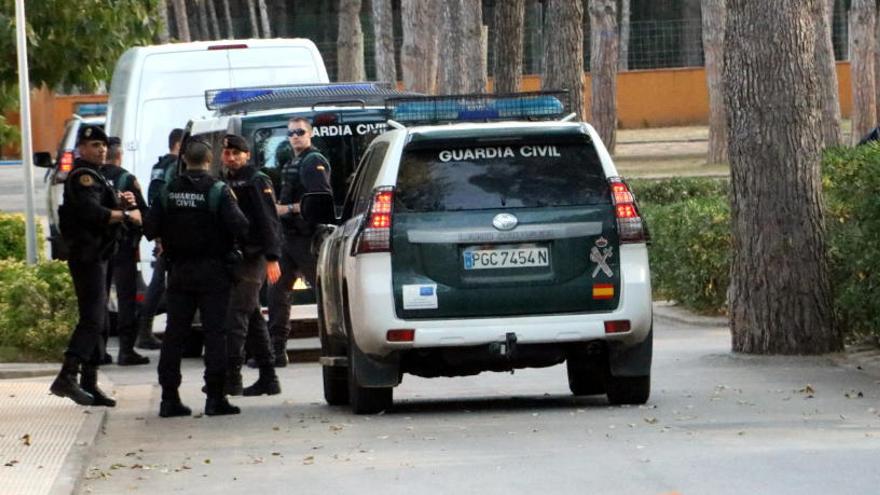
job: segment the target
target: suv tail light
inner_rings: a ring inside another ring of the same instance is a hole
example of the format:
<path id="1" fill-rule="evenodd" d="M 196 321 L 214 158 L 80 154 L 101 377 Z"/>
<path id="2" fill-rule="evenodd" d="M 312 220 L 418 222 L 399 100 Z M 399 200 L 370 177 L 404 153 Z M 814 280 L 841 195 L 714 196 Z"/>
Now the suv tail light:
<path id="1" fill-rule="evenodd" d="M 374 190 L 372 199 L 364 222 L 355 244 L 354 254 L 385 252 L 391 252 L 391 234 L 394 194 L 394 186 L 382 186 Z"/>
<path id="2" fill-rule="evenodd" d="M 65 151 L 61 156 L 59 163 L 59 172 L 67 173 L 71 171 L 73 167 L 74 158 L 72 151 Z"/>
<path id="3" fill-rule="evenodd" d="M 626 183 L 620 177 L 611 177 L 609 181 L 612 197 L 612 203 L 615 209 L 615 214 L 617 221 L 620 243 L 636 243 L 647 242 L 650 238 L 645 225 L 637 207 L 634 196 Z"/>

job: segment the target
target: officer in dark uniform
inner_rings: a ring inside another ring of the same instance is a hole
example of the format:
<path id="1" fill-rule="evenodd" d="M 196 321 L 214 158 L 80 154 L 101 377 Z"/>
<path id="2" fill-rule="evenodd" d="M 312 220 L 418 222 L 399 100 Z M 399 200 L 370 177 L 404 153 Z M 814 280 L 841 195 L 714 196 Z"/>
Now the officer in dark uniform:
<path id="1" fill-rule="evenodd" d="M 69 250 L 68 263 L 77 298 L 79 319 L 66 351 L 61 371 L 50 387 L 52 394 L 69 398 L 82 405 L 115 406 L 115 401 L 97 387 L 97 370 L 105 352 L 105 344 L 102 335 L 107 316 L 107 265 L 117 246 L 117 229 L 124 223 L 139 225 L 141 221 L 140 211 L 126 209 L 134 204 L 134 199 L 129 193 L 120 197 L 99 172 L 99 167 L 105 161 L 108 138 L 99 126 L 85 125 L 78 130 L 77 149 L 79 157 L 75 160 L 73 169 L 65 180 L 63 204 L 59 208 L 59 227 Z M 81 374 L 79 385 L 77 381 L 77 373 Z"/>
<path id="2" fill-rule="evenodd" d="M 227 341 L 229 364 L 226 385 L 228 394 L 251 396 L 279 394 L 282 390 L 274 369 L 272 351 L 267 326 L 260 309 L 259 294 L 265 278 L 272 284 L 276 283 L 282 273 L 279 265 L 280 245 L 279 223 L 271 181 L 268 177 L 249 164 L 250 154 L 248 143 L 242 136 L 227 134 L 223 140 L 222 162 L 226 172 L 226 181 L 238 199 L 240 207 L 250 223 L 250 229 L 242 247 L 243 259 L 237 268 L 226 321 Z M 259 367 L 259 378 L 252 386 L 242 389 L 241 367 L 244 361 L 244 352 L 246 342 Z"/>
<path id="3" fill-rule="evenodd" d="M 117 252 L 109 262 L 107 286 L 115 281 L 117 300 L 117 330 L 119 337 L 119 351 L 117 361 L 118 365 L 125 366 L 146 364 L 150 362 L 149 358 L 135 352 L 134 347 L 137 329 L 136 325 L 137 261 L 141 230 L 139 225 L 124 225 L 119 240 Z M 143 218 L 147 209 L 139 184 L 135 176 L 121 167 L 122 155 L 121 142 L 118 137 L 110 137 L 107 153 L 107 163 L 101 167 L 100 171 L 109 185 L 119 193 L 128 192 L 134 196 L 137 208 Z"/>
<path id="4" fill-rule="evenodd" d="M 165 187 L 149 211 L 144 224 L 144 232 L 149 240 L 160 238 L 168 269 L 167 308 L 168 321 L 159 359 L 158 372 L 162 393 L 159 415 L 163 417 L 188 416 L 192 411 L 181 402 L 178 390 L 181 380 L 180 368 L 184 339 L 190 328 L 196 310 L 200 311 L 205 343 L 205 415 L 239 414 L 240 410 L 229 403 L 224 393 L 224 381 L 226 370 L 226 336 L 223 329 L 232 283 L 232 264 L 235 253 L 235 241 L 248 235 L 248 221 L 237 205 L 231 190 L 208 173 L 213 158 L 210 145 L 199 139 L 185 143 L 183 153 L 186 170 Z"/>
<path id="5" fill-rule="evenodd" d="M 158 310 L 161 298 L 165 295 L 166 271 L 164 260 L 160 253 L 155 248 L 156 258 L 150 283 L 149 283 L 139 317 L 136 343 L 136 347 L 143 349 L 159 349 L 162 342 L 154 336 L 152 331 L 153 319 Z M 168 153 L 163 156 L 153 165 L 151 173 L 151 180 L 148 186 L 148 198 L 150 206 L 155 202 L 162 188 L 177 175 L 177 166 L 181 143 L 184 133 L 184 129 L 176 128 L 170 132 L 168 139 Z M 157 242 L 157 247 L 161 244 Z"/>
<path id="6" fill-rule="evenodd" d="M 295 156 L 282 167 L 282 184 L 277 211 L 282 222 L 283 240 L 281 262 L 281 278 L 269 289 L 269 328 L 275 352 L 275 365 L 283 367 L 287 365 L 286 346 L 289 330 L 290 307 L 289 294 L 293 284 L 299 274 L 304 277 L 314 289 L 316 278 L 316 257 L 311 251 L 311 239 L 314 229 L 300 216 L 299 204 L 301 197 L 306 193 L 317 192 L 332 192 L 330 181 L 330 166 L 327 159 L 311 145 L 312 127 L 308 120 L 301 118 L 293 118 L 288 123 L 288 137 Z"/>

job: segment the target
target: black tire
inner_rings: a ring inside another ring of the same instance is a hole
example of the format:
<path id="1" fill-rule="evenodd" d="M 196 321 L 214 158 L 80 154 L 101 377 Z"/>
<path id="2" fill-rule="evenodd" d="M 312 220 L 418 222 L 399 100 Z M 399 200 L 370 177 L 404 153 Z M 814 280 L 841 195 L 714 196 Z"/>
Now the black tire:
<path id="1" fill-rule="evenodd" d="M 650 395 L 650 375 L 631 377 L 614 377 L 609 375 L 606 380 L 607 394 L 609 402 L 613 405 L 621 405 L 625 404 L 638 405 L 646 403 Z"/>
<path id="2" fill-rule="evenodd" d="M 606 373 L 605 369 L 607 366 L 599 356 L 592 359 L 585 356 L 571 356 L 566 361 L 569 386 L 572 393 L 577 396 L 581 396 L 598 395 L 606 393 L 606 384 L 605 386 Z"/>
<path id="3" fill-rule="evenodd" d="M 344 367 L 330 366 L 323 365 L 322 369 L 324 397 L 327 403 L 333 406 L 348 405 L 349 401 L 348 371 Z M 319 280 L 316 287 L 317 322 L 321 346 L 321 355 L 327 357 L 333 357 L 345 355 L 345 348 L 336 344 L 327 336 L 322 300 L 320 295 L 321 287 Z"/>

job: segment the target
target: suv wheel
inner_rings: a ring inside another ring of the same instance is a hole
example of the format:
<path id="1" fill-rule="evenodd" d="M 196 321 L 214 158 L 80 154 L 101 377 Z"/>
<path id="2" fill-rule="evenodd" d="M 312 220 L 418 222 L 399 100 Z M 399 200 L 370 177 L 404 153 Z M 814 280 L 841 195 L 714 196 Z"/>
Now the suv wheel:
<path id="1" fill-rule="evenodd" d="M 393 387 L 362 387 L 358 381 L 356 365 L 353 356 L 356 345 L 352 337 L 352 332 L 350 324 L 350 317 L 346 298 L 343 303 L 344 319 L 348 335 L 348 393 L 349 403 L 354 414 L 375 414 L 390 409 L 393 403 Z"/>
<path id="2" fill-rule="evenodd" d="M 571 356 L 566 361 L 569 386 L 572 393 L 577 396 L 596 395 L 606 393 L 605 377 L 606 373 L 605 368 L 607 366 L 601 356 Z"/>
<path id="3" fill-rule="evenodd" d="M 607 395 L 609 402 L 613 405 L 620 405 L 627 404 L 638 405 L 646 403 L 650 395 L 650 375 L 631 377 L 614 377 L 609 374 L 606 381 Z"/>
<path id="4" fill-rule="evenodd" d="M 345 367 L 324 365 L 322 368 L 324 396 L 327 403 L 334 406 L 349 404 L 349 396 L 348 373 Z M 321 295 L 321 285 L 319 280 L 315 287 L 317 310 L 317 322 L 321 345 L 321 355 L 327 357 L 333 357 L 346 354 L 344 348 L 334 343 L 327 334 Z"/>

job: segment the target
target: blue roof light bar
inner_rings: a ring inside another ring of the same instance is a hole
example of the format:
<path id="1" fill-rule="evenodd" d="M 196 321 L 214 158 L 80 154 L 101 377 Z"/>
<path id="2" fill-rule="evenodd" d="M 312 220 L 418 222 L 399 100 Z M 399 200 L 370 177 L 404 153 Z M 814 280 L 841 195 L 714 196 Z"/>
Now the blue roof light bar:
<path id="1" fill-rule="evenodd" d="M 540 120 L 555 119 L 564 115 L 567 99 L 567 91 L 542 91 L 541 92 L 519 93 L 504 95 L 481 94 L 399 98 L 388 99 L 386 106 L 389 118 L 401 123 L 433 123 L 473 121 L 522 120 Z"/>
<path id="2" fill-rule="evenodd" d="M 343 82 L 345 83 L 305 84 L 237 88 L 209 90 L 205 92 L 206 107 L 210 110 L 216 110 L 246 101 L 251 101 L 264 97 L 313 97 L 317 99 L 363 94 L 367 95 L 372 93 L 389 92 L 392 86 L 388 83 L 372 82 Z"/>

